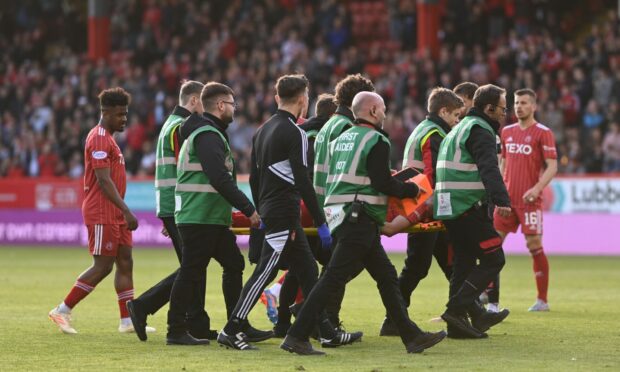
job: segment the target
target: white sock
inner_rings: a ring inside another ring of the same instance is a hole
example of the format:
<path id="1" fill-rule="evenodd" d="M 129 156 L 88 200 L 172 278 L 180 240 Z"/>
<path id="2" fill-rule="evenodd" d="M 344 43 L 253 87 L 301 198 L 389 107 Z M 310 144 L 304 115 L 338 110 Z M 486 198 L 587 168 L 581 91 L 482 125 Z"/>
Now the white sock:
<path id="1" fill-rule="evenodd" d="M 277 298 L 279 298 L 280 292 L 282 286 L 281 284 L 276 282 L 269 288 L 269 291 Z"/>
<path id="2" fill-rule="evenodd" d="M 121 325 L 125 326 L 129 326 L 132 325 L 132 322 L 130 317 L 126 317 L 128 318 L 121 318 L 120 321 Z"/>
<path id="3" fill-rule="evenodd" d="M 491 312 L 498 313 L 499 311 L 499 304 L 497 303 L 489 303 L 488 306 L 487 310 Z"/>
<path id="4" fill-rule="evenodd" d="M 62 313 L 68 314 L 71 313 L 71 308 L 68 307 L 63 301 L 58 307 L 58 311 Z"/>

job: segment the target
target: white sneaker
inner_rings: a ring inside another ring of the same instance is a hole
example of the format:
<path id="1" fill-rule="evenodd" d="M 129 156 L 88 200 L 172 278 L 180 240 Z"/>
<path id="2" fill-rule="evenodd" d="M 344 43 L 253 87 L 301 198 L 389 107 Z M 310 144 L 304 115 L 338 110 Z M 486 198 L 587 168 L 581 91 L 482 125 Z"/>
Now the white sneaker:
<path id="1" fill-rule="evenodd" d="M 544 301 L 540 299 L 537 299 L 535 303 L 528 310 L 528 311 L 533 312 L 546 312 L 550 311 L 550 308 L 548 304 Z"/>
<path id="2" fill-rule="evenodd" d="M 49 319 L 56 324 L 63 333 L 70 334 L 77 334 L 78 332 L 72 327 L 71 322 L 71 313 L 64 313 L 59 311 L 58 307 L 52 309 L 48 314 Z"/>
<path id="3" fill-rule="evenodd" d="M 134 333 L 135 331 L 133 324 L 131 323 L 128 324 L 120 323 L 118 329 L 119 333 Z M 145 329 L 146 333 L 153 333 L 157 331 L 154 327 L 146 326 Z"/>
<path id="4" fill-rule="evenodd" d="M 489 303 L 487 306 L 487 311 L 495 313 L 499 313 L 500 311 L 499 303 Z"/>

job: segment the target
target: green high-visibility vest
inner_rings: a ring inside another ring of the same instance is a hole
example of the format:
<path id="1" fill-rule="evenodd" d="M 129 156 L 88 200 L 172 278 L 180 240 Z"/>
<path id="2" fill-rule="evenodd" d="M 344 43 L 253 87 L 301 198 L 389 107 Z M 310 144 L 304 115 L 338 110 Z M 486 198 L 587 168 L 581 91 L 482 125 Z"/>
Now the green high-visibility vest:
<path id="1" fill-rule="evenodd" d="M 204 132 L 213 132 L 219 135 L 224 143 L 226 148 L 225 163 L 229 173 L 236 184 L 236 176 L 234 162 L 229 145 L 224 136 L 215 128 L 208 124 L 195 130 L 183 144 L 180 151 L 177 172 L 177 182 L 175 190 L 175 224 L 209 224 L 230 226 L 232 222 L 232 205 L 218 193 L 212 185 L 203 170 L 195 149 L 194 140 L 197 135 Z"/>
<path id="2" fill-rule="evenodd" d="M 174 216 L 174 193 L 176 182 L 177 169 L 174 148 L 174 134 L 179 128 L 184 119 L 183 117 L 176 115 L 169 115 L 160 132 L 157 143 L 156 154 L 155 184 L 156 196 L 156 212 L 158 217 L 170 217 Z"/>
<path id="3" fill-rule="evenodd" d="M 424 172 L 425 166 L 423 158 L 422 148 L 430 136 L 434 133 L 438 133 L 443 139 L 447 134 L 441 126 L 427 118 L 419 124 L 416 127 L 409 137 L 406 143 L 402 165 L 403 168 L 412 167 L 422 173 Z"/>
<path id="4" fill-rule="evenodd" d="M 484 119 L 474 116 L 467 116 L 449 132 L 440 145 L 436 173 L 436 183 L 434 195 L 434 214 L 435 218 L 444 220 L 455 219 L 469 209 L 478 202 L 486 199 L 487 195 L 474 159 L 466 147 L 466 142 L 474 126 L 479 126 L 487 130 L 494 136 L 495 134 L 492 128 Z"/>
<path id="5" fill-rule="evenodd" d="M 387 205 L 388 197 L 372 187 L 367 168 L 367 158 L 372 148 L 381 140 L 391 146 L 389 139 L 377 130 L 364 126 L 356 125 L 342 133 L 339 137 L 330 144 L 330 159 L 327 180 L 327 189 L 324 208 L 331 231 L 335 231 L 343 221 L 345 215 L 349 213 L 352 202 L 356 199 L 364 204 L 364 212 L 380 225 L 384 224 L 387 213 Z"/>
<path id="6" fill-rule="evenodd" d="M 327 174 L 329 167 L 329 143 L 336 139 L 344 130 L 352 124 L 351 119 L 344 115 L 338 114 L 334 114 L 324 125 L 318 133 L 315 140 L 314 145 L 315 156 L 314 161 L 314 168 L 313 185 L 316 193 L 319 206 L 323 208 L 325 198 L 327 183 Z"/>

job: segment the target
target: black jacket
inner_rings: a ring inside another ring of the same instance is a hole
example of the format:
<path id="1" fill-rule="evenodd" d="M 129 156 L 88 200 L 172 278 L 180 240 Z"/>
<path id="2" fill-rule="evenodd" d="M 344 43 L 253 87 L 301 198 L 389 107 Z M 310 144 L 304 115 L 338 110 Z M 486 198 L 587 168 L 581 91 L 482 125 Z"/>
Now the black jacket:
<path id="1" fill-rule="evenodd" d="M 194 145 L 203 170 L 209 179 L 212 186 L 234 207 L 249 217 L 254 213 L 255 209 L 251 202 L 238 187 L 225 166 L 225 159 L 226 147 L 220 136 L 212 132 L 203 132 L 196 136 L 194 140 Z M 183 141 L 189 137 L 196 129 L 206 125 L 210 125 L 215 128 L 228 140 L 226 130 L 228 126 L 216 117 L 207 113 L 203 114 L 193 113 L 183 122 L 180 128 L 180 139 Z"/>
<path id="2" fill-rule="evenodd" d="M 317 227 L 325 222 L 324 212 L 319 208 L 315 192 L 308 171 L 308 142 L 306 133 L 297 126 L 295 116 L 288 112 L 279 109 L 275 114 L 262 125 L 254 135 L 251 156 L 250 184 L 253 198 L 258 208 L 261 217 L 272 218 L 291 218 L 295 220 L 299 219 L 300 213 L 300 199 L 303 199 Z"/>
<path id="3" fill-rule="evenodd" d="M 500 124 L 473 107 L 467 114 L 467 116 L 476 116 L 481 118 L 491 125 L 495 133 L 494 135 L 490 133 L 482 127 L 476 125 L 471 130 L 469 138 L 466 142 L 466 146 L 468 150 L 472 155 L 478 168 L 479 173 L 489 198 L 492 203 L 497 206 L 510 207 L 510 199 L 501 175 L 498 165 L 496 136 L 499 132 Z"/>
<path id="4" fill-rule="evenodd" d="M 370 151 L 366 160 L 368 174 L 373 188 L 381 193 L 399 198 L 417 197 L 419 189 L 417 185 L 413 183 L 405 183 L 392 177 L 390 166 L 390 148 L 388 144 L 382 141 L 378 141 Z M 356 119 L 355 125 L 363 124 L 372 126 L 373 125 L 361 119 Z M 384 135 L 389 138 L 388 134 L 382 130 L 375 127 L 375 129 Z"/>

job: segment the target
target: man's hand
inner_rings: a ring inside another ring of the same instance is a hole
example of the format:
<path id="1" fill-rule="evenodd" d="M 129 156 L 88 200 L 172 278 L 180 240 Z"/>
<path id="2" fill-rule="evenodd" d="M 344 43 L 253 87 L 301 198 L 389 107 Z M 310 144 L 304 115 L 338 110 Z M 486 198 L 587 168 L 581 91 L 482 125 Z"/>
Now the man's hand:
<path id="1" fill-rule="evenodd" d="M 170 236 L 165 226 L 163 226 L 161 232 L 162 235 L 166 237 L 170 237 Z"/>
<path id="2" fill-rule="evenodd" d="M 511 215 L 511 208 L 509 207 L 504 207 L 496 206 L 496 209 L 499 215 L 503 217 L 507 217 Z"/>
<path id="3" fill-rule="evenodd" d="M 251 227 L 256 228 L 258 228 L 261 222 L 261 221 L 260 217 L 256 211 L 249 217 L 251 223 Z"/>
<path id="4" fill-rule="evenodd" d="M 535 186 L 525 192 L 523 196 L 523 201 L 526 203 L 532 203 L 536 201 L 540 195 L 541 191 L 541 190 L 537 189 L 539 188 Z"/>
<path id="5" fill-rule="evenodd" d="M 318 227 L 317 232 L 322 244 L 322 248 L 326 250 L 330 250 L 331 249 L 332 241 L 331 233 L 329 228 L 327 224 L 323 223 L 322 225 Z"/>
<path id="6" fill-rule="evenodd" d="M 125 221 L 127 225 L 128 230 L 133 231 L 137 229 L 138 227 L 138 221 L 135 215 L 129 210 L 127 210 L 124 214 Z"/>

